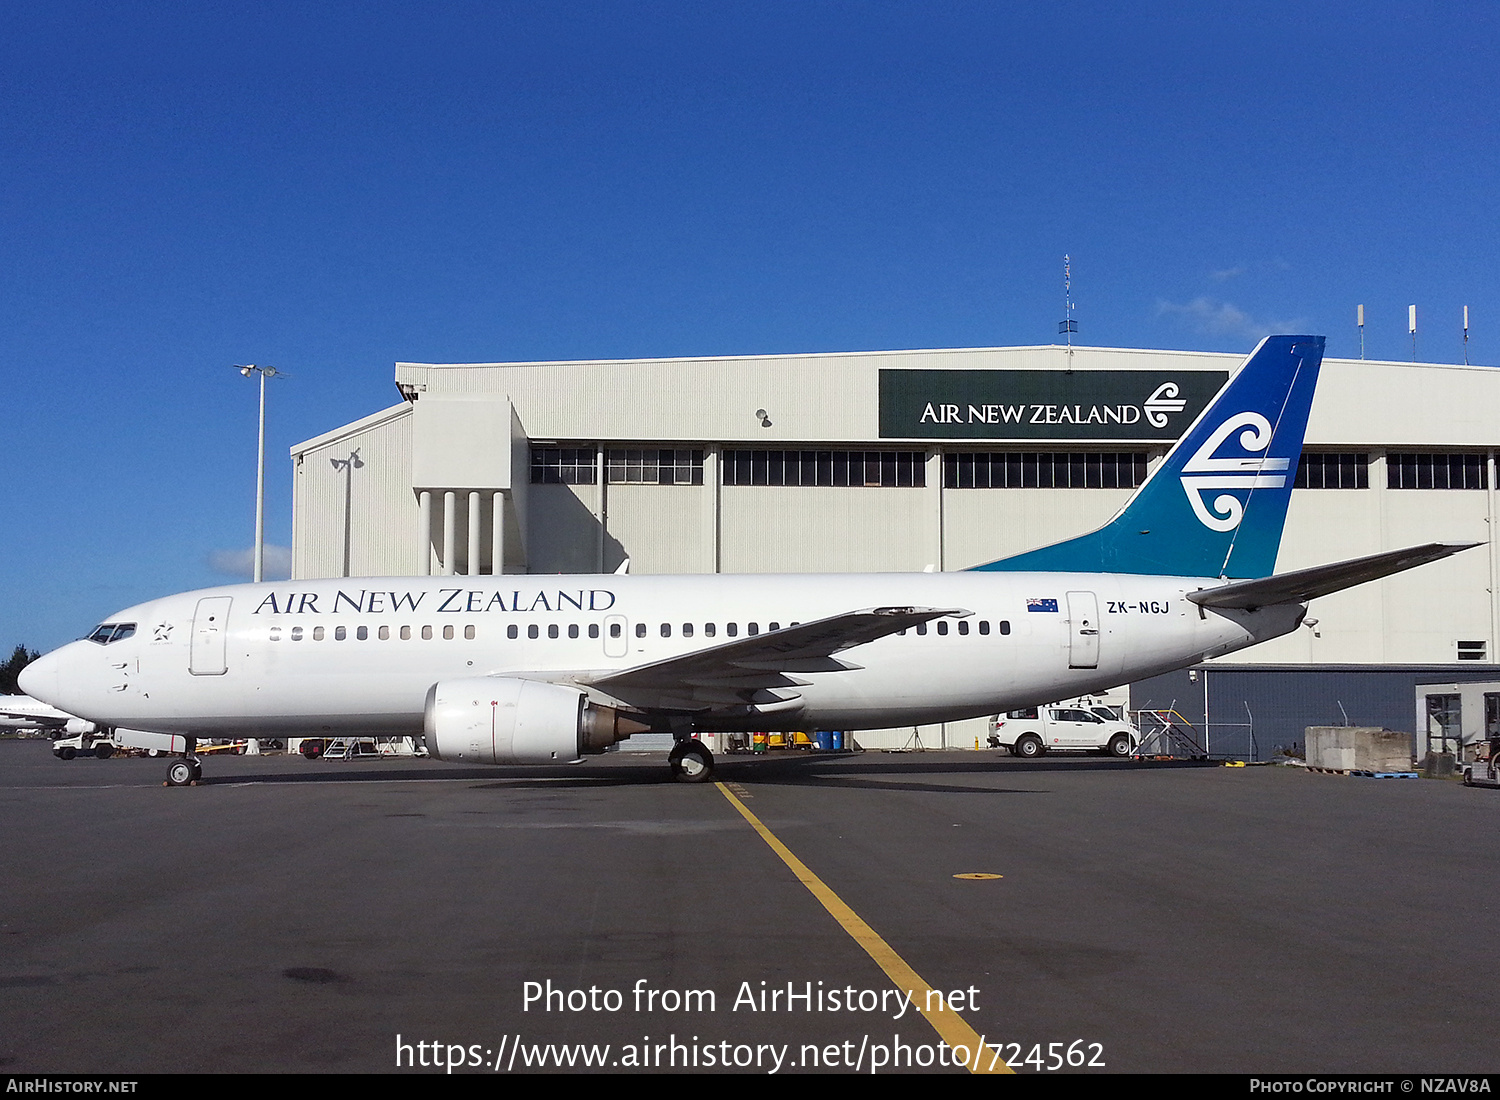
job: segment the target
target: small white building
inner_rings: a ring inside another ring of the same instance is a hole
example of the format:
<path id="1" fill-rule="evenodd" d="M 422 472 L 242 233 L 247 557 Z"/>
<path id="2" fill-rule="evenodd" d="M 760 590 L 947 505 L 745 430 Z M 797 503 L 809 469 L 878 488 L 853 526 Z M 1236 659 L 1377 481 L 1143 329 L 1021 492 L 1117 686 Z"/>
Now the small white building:
<path id="1" fill-rule="evenodd" d="M 396 365 L 400 403 L 295 446 L 293 576 L 611 572 L 627 558 L 634 573 L 958 570 L 1096 528 L 1115 512 L 1242 360 L 1238 355 L 1052 346 L 614 361 Z M 1442 562 L 1315 601 L 1306 628 L 1215 665 L 1449 667 L 1466 677 L 1492 666 L 1500 639 L 1500 554 L 1489 536 L 1497 515 L 1495 454 L 1500 450 L 1500 372 L 1494 368 L 1325 359 L 1277 568 L 1284 571 L 1435 540 L 1491 543 Z M 971 745 L 980 731 L 966 724 L 923 732 L 922 743 Z M 1392 724 L 1386 716 L 1350 716 L 1359 724 Z"/>

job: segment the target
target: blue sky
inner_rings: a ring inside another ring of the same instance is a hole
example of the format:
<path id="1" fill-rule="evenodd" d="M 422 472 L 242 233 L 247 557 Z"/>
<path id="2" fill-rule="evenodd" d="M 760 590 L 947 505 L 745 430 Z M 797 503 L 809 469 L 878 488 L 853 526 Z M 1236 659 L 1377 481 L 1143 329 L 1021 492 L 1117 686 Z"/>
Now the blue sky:
<path id="1" fill-rule="evenodd" d="M 1082 344 L 1243 351 L 1273 329 L 1327 333 L 1330 355 L 1357 355 L 1354 305 L 1366 303 L 1369 357 L 1410 358 L 1406 305 L 1419 304 L 1421 358 L 1461 362 L 1460 308 L 1471 306 L 1471 361 L 1499 364 L 1500 7 L 1492 3 L 1285 4 L 719 3 L 36 3 L 0 7 L 0 362 L 6 397 L 0 646 L 54 647 L 138 599 L 232 580 L 222 561 L 250 545 L 254 506 L 255 390 L 231 365 L 269 362 L 291 376 L 272 385 L 268 432 L 268 542 L 290 542 L 290 445 L 396 402 L 392 364 L 1053 343 L 1062 313 L 1061 257 L 1071 253 Z"/>

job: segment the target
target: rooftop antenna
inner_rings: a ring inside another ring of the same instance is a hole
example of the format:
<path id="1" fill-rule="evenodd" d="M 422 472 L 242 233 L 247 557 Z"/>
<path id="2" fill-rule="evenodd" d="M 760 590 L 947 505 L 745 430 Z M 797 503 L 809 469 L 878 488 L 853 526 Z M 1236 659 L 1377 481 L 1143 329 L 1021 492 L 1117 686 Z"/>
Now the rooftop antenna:
<path id="1" fill-rule="evenodd" d="M 1469 308 L 1466 304 L 1463 308 L 1463 340 L 1464 360 L 1465 366 L 1469 365 L 1468 347 L 1469 337 Z"/>
<path id="2" fill-rule="evenodd" d="M 1415 304 L 1409 305 L 1409 330 L 1412 340 L 1412 361 L 1415 363 L 1417 359 L 1417 341 L 1416 337 L 1417 329 L 1417 308 Z"/>
<path id="3" fill-rule="evenodd" d="M 1360 359 L 1365 360 L 1364 331 L 1365 324 L 1364 311 L 1364 305 L 1360 303 L 1357 307 L 1357 323 L 1359 335 L 1360 349 Z"/>
<path id="4" fill-rule="evenodd" d="M 1065 318 L 1058 326 L 1058 333 L 1066 336 L 1068 360 L 1068 367 L 1071 371 L 1073 351 L 1071 337 L 1078 331 L 1076 321 L 1073 317 L 1074 306 L 1071 297 L 1070 255 L 1064 255 Z"/>

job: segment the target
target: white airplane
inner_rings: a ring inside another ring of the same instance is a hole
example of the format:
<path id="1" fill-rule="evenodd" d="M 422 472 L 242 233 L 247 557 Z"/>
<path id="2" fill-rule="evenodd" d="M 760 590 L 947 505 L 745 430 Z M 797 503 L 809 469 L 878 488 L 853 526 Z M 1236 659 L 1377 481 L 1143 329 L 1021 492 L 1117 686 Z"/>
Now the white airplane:
<path id="1" fill-rule="evenodd" d="M 1297 629 L 1312 598 L 1429 562 L 1477 544 L 1432 544 L 1272 577 L 1274 565 L 1324 346 L 1321 336 L 1267 337 L 1111 522 L 1088 535 L 960 572 L 851 575 L 556 576 L 353 578 L 229 586 L 153 600 L 120 612 L 86 638 L 38 659 L 20 673 L 23 690 L 117 731 L 117 741 L 182 754 L 168 772 L 173 785 L 196 781 L 195 737 L 424 733 L 429 755 L 454 763 L 519 764 L 575 761 L 647 729 L 673 733 L 672 772 L 687 782 L 708 778 L 714 764 L 697 731 L 879 728 L 965 719 L 1072 697 L 1228 653 Z"/>
<path id="2" fill-rule="evenodd" d="M 64 730 L 73 735 L 85 734 L 95 732 L 96 725 L 27 695 L 0 695 L 0 728 L 23 731 Z"/>

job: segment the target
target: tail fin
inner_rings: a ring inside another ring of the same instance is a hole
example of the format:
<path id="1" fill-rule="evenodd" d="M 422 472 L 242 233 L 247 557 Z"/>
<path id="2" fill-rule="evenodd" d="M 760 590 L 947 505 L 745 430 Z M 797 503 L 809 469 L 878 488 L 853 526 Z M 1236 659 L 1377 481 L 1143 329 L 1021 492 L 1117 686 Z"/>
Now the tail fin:
<path id="1" fill-rule="evenodd" d="M 1273 572 L 1325 344 L 1320 336 L 1267 336 L 1240 369 L 1109 524 L 1089 534 L 973 568 L 978 570 L 1107 572 L 1179 576 L 1260 578 Z"/>

